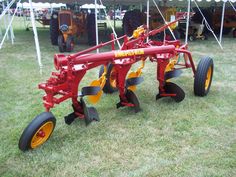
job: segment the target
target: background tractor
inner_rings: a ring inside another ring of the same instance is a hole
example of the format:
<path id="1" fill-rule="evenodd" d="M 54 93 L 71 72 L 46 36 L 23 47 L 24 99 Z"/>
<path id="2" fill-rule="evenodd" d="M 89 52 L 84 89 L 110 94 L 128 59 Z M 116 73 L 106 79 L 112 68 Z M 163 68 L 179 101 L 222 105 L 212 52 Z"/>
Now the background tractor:
<path id="1" fill-rule="evenodd" d="M 134 30 L 138 27 L 142 25 L 146 24 L 146 15 L 144 12 L 140 12 L 140 10 L 134 9 L 136 10 L 128 11 L 126 12 L 123 19 L 123 23 L 122 25 L 124 33 L 125 34 L 129 36 L 131 36 Z M 164 21 L 159 13 L 154 9 L 150 9 L 150 24 L 149 22 L 150 30 L 151 30 L 155 29 L 161 26 L 164 22 Z M 162 12 L 164 17 L 167 22 L 170 22 L 174 20 L 176 15 L 177 9 L 175 8 L 160 7 L 161 12 Z M 165 32 L 157 33 L 158 36 L 156 37 L 163 41 L 164 37 L 165 36 L 167 37 L 165 38 L 169 40 L 173 39 L 171 33 L 169 29 L 166 29 Z M 177 24 L 178 23 L 171 25 L 170 27 L 174 34 L 177 39 L 179 39 L 180 36 L 178 31 L 176 30 Z"/>
<path id="2" fill-rule="evenodd" d="M 82 13 L 75 14 L 75 13 L 70 10 L 60 10 L 62 11 L 52 13 L 52 16 L 50 25 L 50 29 L 51 41 L 53 45 L 57 45 L 58 43 L 59 51 L 62 52 L 70 52 L 73 50 L 75 42 L 75 38 L 77 38 L 82 34 L 84 33 L 86 25 L 86 14 Z"/>

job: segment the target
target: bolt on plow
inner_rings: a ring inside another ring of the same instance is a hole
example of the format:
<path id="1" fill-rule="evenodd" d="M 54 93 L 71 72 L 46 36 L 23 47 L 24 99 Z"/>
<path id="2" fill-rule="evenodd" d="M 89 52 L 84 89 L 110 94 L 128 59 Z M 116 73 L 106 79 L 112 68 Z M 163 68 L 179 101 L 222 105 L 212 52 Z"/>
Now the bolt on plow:
<path id="1" fill-rule="evenodd" d="M 210 88 L 214 69 L 213 60 L 209 57 L 203 57 L 196 68 L 187 44 L 182 44 L 180 40 L 172 40 L 156 41 L 151 39 L 152 37 L 168 28 L 180 19 L 166 24 L 159 28 L 149 31 L 145 26 L 141 26 L 136 29 L 131 37 L 125 35 L 115 39 L 113 34 L 111 34 L 111 40 L 107 42 L 70 55 L 58 54 L 54 54 L 54 65 L 57 72 L 52 72 L 51 77 L 44 83 L 39 84 L 38 88 L 44 90 L 43 102 L 45 111 L 34 118 L 30 124 L 26 127 L 21 136 L 19 142 L 19 149 L 23 151 L 36 148 L 48 140 L 54 130 L 56 123 L 56 117 L 49 111 L 57 105 L 71 98 L 72 104 L 73 112 L 65 117 L 65 123 L 69 125 L 77 118 L 85 120 L 86 126 L 93 121 L 99 121 L 98 111 L 93 107 L 87 106 L 87 101 L 93 104 L 97 103 L 100 99 L 103 93 L 108 93 L 119 92 L 119 101 L 116 105 L 117 108 L 126 107 L 131 107 L 135 113 L 141 111 L 139 100 L 135 93 L 137 85 L 142 83 L 143 79 L 142 69 L 145 67 L 145 62 L 150 61 L 156 65 L 156 78 L 159 83 L 156 99 L 165 97 L 169 97 L 177 102 L 181 102 L 185 97 L 185 93 L 182 88 L 170 81 L 172 78 L 179 77 L 184 69 L 191 69 L 194 77 L 194 94 L 197 96 L 206 96 Z M 87 71 L 100 66 L 99 78 L 91 82 L 89 86 L 78 89 L 81 82 Z M 98 49 L 110 45 L 112 50 L 107 52 L 95 53 L 91 53 Z M 119 40 L 124 41 L 120 50 L 115 50 L 115 43 Z M 130 72 L 130 68 L 137 62 L 141 64 L 136 71 Z"/>

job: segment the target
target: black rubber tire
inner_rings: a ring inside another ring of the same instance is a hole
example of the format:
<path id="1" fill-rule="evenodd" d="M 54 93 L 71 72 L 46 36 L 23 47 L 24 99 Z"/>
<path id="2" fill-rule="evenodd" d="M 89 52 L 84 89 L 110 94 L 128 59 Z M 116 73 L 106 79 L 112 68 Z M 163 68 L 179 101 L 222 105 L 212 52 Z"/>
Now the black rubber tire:
<path id="1" fill-rule="evenodd" d="M 59 19 L 55 17 L 58 17 L 58 13 L 57 12 L 53 12 L 51 16 L 50 23 L 50 36 L 51 44 L 54 45 L 58 45 L 59 27 L 58 20 Z"/>
<path id="2" fill-rule="evenodd" d="M 129 36 L 132 36 L 134 30 L 138 27 L 144 24 L 145 23 L 144 21 L 144 17 L 145 15 L 141 12 L 139 11 L 141 10 L 134 9 L 136 10 L 128 11 L 126 12 L 122 21 L 123 22 L 122 25 L 124 33 L 125 34 Z"/>
<path id="3" fill-rule="evenodd" d="M 18 146 L 20 150 L 25 151 L 26 151 L 33 148 L 31 146 L 31 141 L 34 135 L 42 125 L 46 123 L 51 121 L 53 124 L 53 129 L 51 133 L 46 141 L 49 139 L 54 129 L 56 124 L 56 120 L 54 116 L 51 112 L 43 112 L 34 118 L 30 124 L 26 127 L 20 138 Z"/>
<path id="4" fill-rule="evenodd" d="M 95 14 L 93 13 L 89 14 L 88 13 L 87 20 L 87 25 L 88 41 L 88 45 L 92 46 L 95 45 L 96 45 L 96 37 L 95 22 Z"/>
<path id="5" fill-rule="evenodd" d="M 70 52 L 73 51 L 74 47 L 74 40 L 73 36 L 68 36 L 66 42 L 66 52 Z"/>
<path id="6" fill-rule="evenodd" d="M 58 42 L 59 52 L 63 52 L 61 53 L 65 52 L 65 44 L 63 35 L 59 35 L 58 38 Z"/>
<path id="7" fill-rule="evenodd" d="M 118 89 L 119 88 L 115 88 L 111 86 L 109 81 L 110 79 L 110 75 L 113 68 L 113 66 L 110 62 L 107 67 L 107 73 L 106 77 L 107 79 L 105 85 L 103 89 L 104 93 L 113 93 L 117 91 Z M 100 78 L 103 73 L 104 71 L 104 66 L 101 66 L 100 70 L 99 71 L 99 76 Z"/>
<path id="8" fill-rule="evenodd" d="M 194 94 L 197 96 L 202 96 L 202 97 L 207 95 L 210 89 L 213 75 L 214 67 L 213 60 L 209 57 L 206 56 L 206 57 L 201 58 L 201 59 L 198 65 L 194 80 Z M 210 81 L 207 89 L 205 88 L 205 84 L 207 77 L 208 70 L 211 66 L 212 72 L 210 77 Z"/>
<path id="9" fill-rule="evenodd" d="M 189 41 L 194 41 L 195 39 L 195 37 L 193 35 L 189 35 L 188 39 L 189 37 Z"/>
<path id="10" fill-rule="evenodd" d="M 233 38 L 236 38 L 236 29 L 234 29 L 233 32 Z"/>

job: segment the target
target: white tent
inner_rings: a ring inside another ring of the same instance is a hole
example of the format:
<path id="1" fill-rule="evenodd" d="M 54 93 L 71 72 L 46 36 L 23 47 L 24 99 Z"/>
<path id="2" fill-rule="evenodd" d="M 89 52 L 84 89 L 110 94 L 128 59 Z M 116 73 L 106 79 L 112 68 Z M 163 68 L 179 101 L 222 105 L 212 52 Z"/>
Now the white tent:
<path id="1" fill-rule="evenodd" d="M 82 9 L 95 9 L 96 5 L 97 7 L 97 9 L 105 9 L 106 7 L 102 5 L 96 4 L 98 5 L 92 4 L 85 4 L 79 7 Z"/>
<path id="2" fill-rule="evenodd" d="M 66 7 L 66 4 L 60 3 L 51 3 L 45 2 L 47 3 L 37 2 L 39 3 L 32 2 L 32 7 L 35 9 L 51 8 L 53 8 Z M 30 7 L 30 6 L 29 2 L 24 2 L 22 3 L 17 3 L 17 7 L 21 7 L 25 9 L 29 9 Z"/>

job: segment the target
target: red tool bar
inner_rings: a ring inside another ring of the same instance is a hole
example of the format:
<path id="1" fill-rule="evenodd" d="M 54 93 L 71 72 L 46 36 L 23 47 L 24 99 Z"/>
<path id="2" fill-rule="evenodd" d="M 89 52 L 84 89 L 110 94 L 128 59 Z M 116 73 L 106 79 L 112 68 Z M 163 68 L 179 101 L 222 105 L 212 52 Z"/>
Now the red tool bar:
<path id="1" fill-rule="evenodd" d="M 137 56 L 143 56 L 168 53 L 173 53 L 175 50 L 175 46 L 173 45 L 168 45 L 166 46 L 156 46 L 147 48 L 143 48 L 124 50 L 116 50 L 108 52 L 99 53 L 95 54 L 86 54 L 72 59 L 73 64 L 84 64 L 92 62 L 103 62 L 101 61 L 108 62 L 117 59 L 127 58 Z M 62 66 L 66 66 L 68 62 L 66 61 L 68 60 L 66 56 L 62 55 L 55 55 L 54 58 L 54 64 L 56 69 L 58 69 L 62 67 Z"/>
<path id="2" fill-rule="evenodd" d="M 118 50 L 107 52 L 95 54 L 92 54 L 87 56 L 83 56 L 82 58 L 79 57 L 73 60 L 75 61 L 72 61 L 76 64 L 82 64 L 88 62 L 93 62 L 106 61 L 110 61 L 114 59 L 119 59 L 132 57 L 137 56 L 143 56 L 159 54 L 166 53 L 173 53 L 175 50 L 175 46 L 173 45 L 168 45 L 166 46 L 159 46 L 147 48 L 143 48 L 124 50 Z"/>

